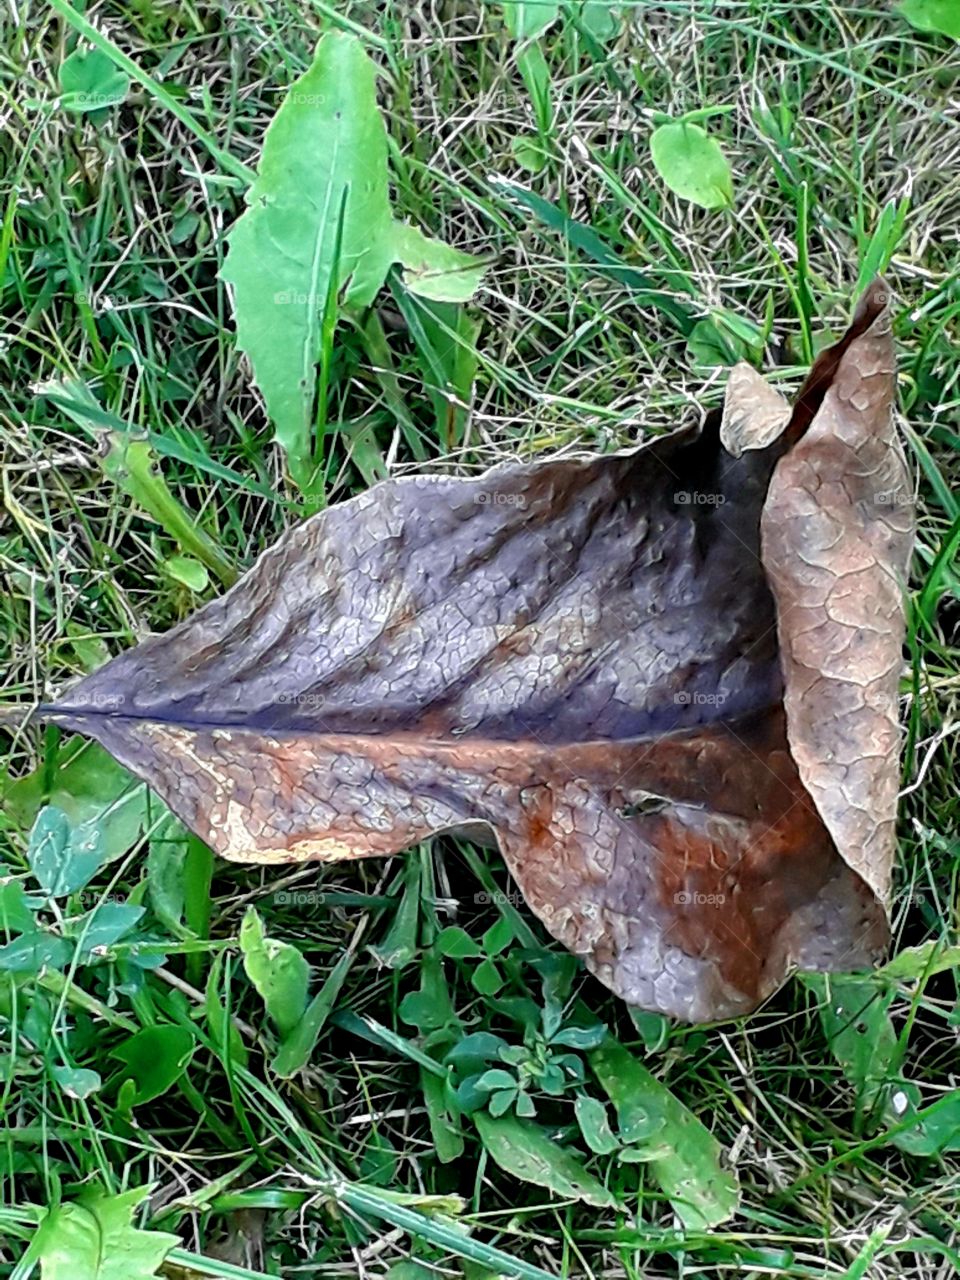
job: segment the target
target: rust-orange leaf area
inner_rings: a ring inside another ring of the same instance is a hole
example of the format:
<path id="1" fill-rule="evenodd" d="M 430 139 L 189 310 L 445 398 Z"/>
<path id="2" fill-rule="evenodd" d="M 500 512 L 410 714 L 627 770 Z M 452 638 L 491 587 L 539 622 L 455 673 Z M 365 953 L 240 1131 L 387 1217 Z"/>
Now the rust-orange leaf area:
<path id="1" fill-rule="evenodd" d="M 498 466 L 479 478 L 426 475 L 388 481 L 293 528 L 224 597 L 105 665 L 40 714 L 95 738 L 158 793 L 187 826 L 225 857 L 258 864 L 392 855 L 433 834 L 482 827 L 493 835 L 532 912 L 607 986 L 631 1004 L 698 1021 L 745 1013 L 775 989 L 792 967 L 851 970 L 873 963 L 885 948 L 897 794 L 897 696 L 904 627 L 902 597 L 914 526 L 907 473 L 891 422 L 895 366 L 884 286 L 872 284 L 843 340 L 819 357 L 792 408 L 746 364 L 732 371 L 724 407 L 703 424 L 621 453 Z"/>

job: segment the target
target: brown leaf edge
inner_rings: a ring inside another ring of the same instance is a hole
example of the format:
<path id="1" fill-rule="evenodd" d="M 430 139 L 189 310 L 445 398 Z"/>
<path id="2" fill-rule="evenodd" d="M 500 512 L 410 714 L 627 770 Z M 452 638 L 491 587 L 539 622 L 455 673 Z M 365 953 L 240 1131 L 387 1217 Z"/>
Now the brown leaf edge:
<path id="1" fill-rule="evenodd" d="M 887 284 L 877 279 L 865 291 L 845 339 L 819 356 L 800 392 L 786 436 L 790 448 L 775 469 L 761 518 L 762 558 L 776 603 L 788 740 L 802 781 L 842 856 L 889 909 L 899 780 L 899 688 L 905 627 L 905 590 L 915 531 L 915 508 L 907 465 L 894 427 L 895 365 Z"/>

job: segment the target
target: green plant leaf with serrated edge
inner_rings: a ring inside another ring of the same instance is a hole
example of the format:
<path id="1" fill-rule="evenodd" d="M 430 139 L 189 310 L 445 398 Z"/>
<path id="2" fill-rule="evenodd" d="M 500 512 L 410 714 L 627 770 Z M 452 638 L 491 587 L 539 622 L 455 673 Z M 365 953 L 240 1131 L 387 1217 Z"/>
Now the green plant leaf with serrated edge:
<path id="1" fill-rule="evenodd" d="M 339 308 L 355 312 L 372 304 L 394 261 L 408 268 L 403 281 L 409 289 L 435 300 L 463 301 L 473 294 L 483 270 L 477 260 L 395 220 L 389 202 L 386 129 L 376 103 L 376 69 L 355 35 L 333 30 L 321 37 L 311 66 L 292 86 L 266 133 L 256 180 L 247 195 L 248 207 L 230 230 L 223 278 L 233 286 L 238 346 L 248 356 L 294 480 L 302 490 L 311 490 L 315 468 L 313 438 L 316 367 Z"/>
<path id="2" fill-rule="evenodd" d="M 575 1198 L 599 1207 L 614 1207 L 618 1201 L 591 1173 L 586 1170 L 572 1153 L 554 1142 L 538 1124 L 513 1115 L 492 1116 L 485 1112 L 476 1112 L 473 1117 L 485 1149 L 500 1168 L 520 1179 L 548 1189 L 563 1197 Z"/>
<path id="3" fill-rule="evenodd" d="M 638 1155 L 645 1157 L 644 1148 L 651 1148 L 648 1166 L 686 1228 L 691 1229 L 713 1228 L 733 1215 L 739 1202 L 739 1187 L 735 1175 L 721 1166 L 721 1146 L 702 1123 L 630 1053 L 611 1037 L 598 1049 L 589 1055 L 590 1064 L 617 1111 L 619 1133 L 624 1142 L 638 1144 Z"/>
<path id="4" fill-rule="evenodd" d="M 878 978 L 904 982 L 917 980 L 956 968 L 960 968 L 960 947 L 945 945 L 939 941 L 931 939 L 916 946 L 905 948 L 875 972 Z"/>
<path id="5" fill-rule="evenodd" d="M 679 121 L 662 125 L 655 130 L 650 139 L 651 153 L 656 170 L 669 188 L 677 195 L 706 209 L 729 207 L 733 204 L 733 190 L 730 166 L 718 143 L 697 124 Z"/>
<path id="6" fill-rule="evenodd" d="M 150 1187 L 140 1187 L 119 1195 L 110 1195 L 100 1188 L 86 1192 L 74 1201 L 58 1205 L 48 1210 L 39 1227 L 36 1245 L 40 1260 L 42 1280 L 153 1280 L 170 1250 L 180 1244 L 179 1237 L 172 1233 L 144 1230 L 133 1226 L 133 1212 L 150 1192 Z"/>
<path id="7" fill-rule="evenodd" d="M 285 1037 L 295 1029 L 306 1011 L 310 969 L 301 952 L 290 944 L 266 937 L 262 922 L 255 908 L 249 907 L 240 928 L 240 942 L 245 972 L 263 1000 L 268 1015 L 280 1034 Z"/>

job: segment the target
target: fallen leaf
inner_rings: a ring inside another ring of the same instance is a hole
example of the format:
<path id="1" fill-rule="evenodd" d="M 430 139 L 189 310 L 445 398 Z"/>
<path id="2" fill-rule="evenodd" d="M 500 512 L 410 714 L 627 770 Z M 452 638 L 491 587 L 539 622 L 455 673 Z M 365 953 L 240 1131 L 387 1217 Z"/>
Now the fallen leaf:
<path id="1" fill-rule="evenodd" d="M 905 466 L 890 422 L 895 368 L 884 284 L 870 285 L 845 338 L 818 358 L 792 410 L 748 365 L 732 371 L 725 408 L 704 423 L 620 453 L 499 466 L 475 479 L 432 474 L 388 481 L 289 530 L 231 590 L 170 631 L 114 659 L 40 714 L 93 737 L 156 790 L 188 827 L 224 856 L 257 864 L 389 855 L 441 831 L 492 831 L 529 905 L 553 934 L 628 1003 L 698 1021 L 748 1012 L 796 967 L 823 971 L 867 967 L 885 951 L 897 784 L 897 697 L 903 633 L 902 590 L 912 542 L 912 511 Z"/>

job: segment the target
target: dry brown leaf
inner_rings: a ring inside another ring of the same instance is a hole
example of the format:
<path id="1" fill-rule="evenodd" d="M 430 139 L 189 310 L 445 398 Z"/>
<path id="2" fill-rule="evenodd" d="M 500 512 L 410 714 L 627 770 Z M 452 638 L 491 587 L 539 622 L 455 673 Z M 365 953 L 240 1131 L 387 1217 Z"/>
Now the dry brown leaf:
<path id="1" fill-rule="evenodd" d="M 844 340 L 818 359 L 793 410 L 746 365 L 732 372 L 725 409 L 703 425 L 619 454 L 501 466 L 474 480 L 432 475 L 389 481 L 292 529 L 221 599 L 102 667 L 42 714 L 95 738 L 156 790 L 192 830 L 227 857 L 261 864 L 393 854 L 439 831 L 491 829 L 526 900 L 552 934 L 629 1003 L 698 1021 L 747 1012 L 778 986 L 792 966 L 845 970 L 870 965 L 885 948 L 897 781 L 897 686 L 903 634 L 902 591 L 913 530 L 906 472 L 890 423 L 895 370 L 884 287 L 870 287 Z"/>

